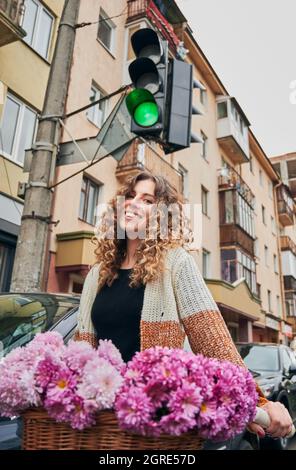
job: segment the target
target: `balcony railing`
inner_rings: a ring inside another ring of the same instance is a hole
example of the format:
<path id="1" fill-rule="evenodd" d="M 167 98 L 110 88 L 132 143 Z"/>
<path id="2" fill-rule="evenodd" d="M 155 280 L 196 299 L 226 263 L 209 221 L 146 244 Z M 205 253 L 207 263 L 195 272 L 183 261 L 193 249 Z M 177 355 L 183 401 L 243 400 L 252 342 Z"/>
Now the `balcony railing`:
<path id="1" fill-rule="evenodd" d="M 282 185 L 277 188 L 277 200 L 279 219 L 283 226 L 294 225 L 294 220 L 295 204 L 289 192 L 289 191 L 285 185 Z"/>
<path id="2" fill-rule="evenodd" d="M 134 142 L 121 161 L 118 162 L 116 171 L 116 175 L 120 182 L 124 182 L 128 176 L 132 176 L 136 174 L 140 171 L 146 170 L 154 174 L 164 176 L 180 194 L 181 193 L 182 183 L 182 176 L 175 168 L 162 158 L 156 151 L 146 144 L 139 144 L 138 142 Z"/>
<path id="3" fill-rule="evenodd" d="M 288 250 L 291 251 L 296 257 L 296 245 L 293 241 L 289 236 L 281 236 L 280 238 L 281 250 L 284 251 Z"/>
<path id="4" fill-rule="evenodd" d="M 128 5 L 127 22 L 133 21 L 145 17 L 147 17 L 150 21 L 168 42 L 169 46 L 172 51 L 176 52 L 178 46 L 180 41 L 176 35 L 172 26 L 163 15 L 152 0 L 128 0 Z"/>
<path id="5" fill-rule="evenodd" d="M 233 189 L 239 192 L 244 199 L 252 206 L 254 202 L 254 195 L 249 187 L 235 169 L 228 166 L 218 169 L 218 184 L 219 190 L 226 190 Z"/>
<path id="6" fill-rule="evenodd" d="M 24 0 L 0 0 L 0 47 L 23 38 L 26 34 L 21 26 L 23 18 L 25 8 L 24 4 Z"/>
<path id="7" fill-rule="evenodd" d="M 255 250 L 253 238 L 249 235 L 239 226 L 233 223 L 228 224 L 220 225 L 220 247 L 227 247 L 234 246 L 242 248 L 251 256 L 254 256 L 254 250 Z"/>

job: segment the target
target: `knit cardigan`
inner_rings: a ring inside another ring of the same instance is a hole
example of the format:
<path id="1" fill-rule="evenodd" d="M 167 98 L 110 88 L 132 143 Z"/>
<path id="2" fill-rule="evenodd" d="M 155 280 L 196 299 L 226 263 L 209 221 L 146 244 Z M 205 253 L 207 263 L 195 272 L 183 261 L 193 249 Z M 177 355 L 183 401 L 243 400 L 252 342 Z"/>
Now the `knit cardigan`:
<path id="1" fill-rule="evenodd" d="M 244 367 L 245 366 L 232 340 L 223 318 L 201 274 L 193 257 L 182 247 L 168 250 L 165 258 L 163 274 L 155 280 L 146 283 L 140 325 L 140 342 L 142 350 L 158 345 L 173 348 L 183 348 L 185 337 L 187 335 L 192 351 L 196 354 L 200 353 L 205 356 L 230 361 Z M 90 271 L 85 280 L 81 297 L 78 318 L 78 326 L 75 336 L 75 340 L 86 340 L 96 347 L 96 337 L 91 318 L 91 309 L 97 293 L 100 268 L 100 264 L 96 264 Z M 258 403 L 260 407 L 267 402 L 258 386 L 259 399 Z"/>

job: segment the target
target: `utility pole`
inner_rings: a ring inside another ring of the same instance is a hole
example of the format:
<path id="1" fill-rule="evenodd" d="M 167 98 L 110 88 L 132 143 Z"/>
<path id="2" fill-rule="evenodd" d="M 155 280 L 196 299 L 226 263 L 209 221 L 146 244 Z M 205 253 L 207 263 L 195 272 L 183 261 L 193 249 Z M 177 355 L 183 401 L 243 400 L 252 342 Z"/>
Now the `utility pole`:
<path id="1" fill-rule="evenodd" d="M 65 0 L 65 2 L 60 24 L 46 92 L 42 115 L 39 119 L 37 137 L 33 149 L 33 155 L 28 184 L 26 188 L 24 208 L 18 240 L 12 276 L 11 291 L 20 292 L 30 291 L 35 292 L 44 289 L 42 283 L 49 225 L 53 222 L 51 218 L 52 190 L 48 189 L 54 180 L 57 150 L 61 132 L 61 128 L 58 119 L 62 119 L 64 112 L 70 74 L 75 38 L 76 26 L 80 3 L 80 0 Z"/>

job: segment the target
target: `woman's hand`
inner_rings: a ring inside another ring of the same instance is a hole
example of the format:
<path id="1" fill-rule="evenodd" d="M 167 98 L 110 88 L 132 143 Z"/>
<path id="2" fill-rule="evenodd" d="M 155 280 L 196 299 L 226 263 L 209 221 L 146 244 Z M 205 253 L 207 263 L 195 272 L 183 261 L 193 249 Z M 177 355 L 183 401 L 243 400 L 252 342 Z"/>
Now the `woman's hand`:
<path id="1" fill-rule="evenodd" d="M 268 413 L 270 419 L 270 424 L 268 428 L 264 430 L 261 426 L 255 423 L 251 423 L 248 427 L 250 431 L 257 434 L 261 438 L 268 434 L 273 438 L 286 437 L 290 432 L 292 428 L 292 420 L 288 411 L 284 405 L 279 402 L 274 402 L 270 401 L 261 407 Z"/>

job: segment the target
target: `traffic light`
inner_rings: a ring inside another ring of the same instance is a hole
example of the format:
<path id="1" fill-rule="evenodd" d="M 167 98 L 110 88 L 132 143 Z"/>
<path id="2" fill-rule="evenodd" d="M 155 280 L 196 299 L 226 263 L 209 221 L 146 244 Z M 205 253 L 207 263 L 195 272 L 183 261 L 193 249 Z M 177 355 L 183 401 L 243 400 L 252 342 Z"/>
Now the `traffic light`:
<path id="1" fill-rule="evenodd" d="M 129 72 L 131 80 L 134 86 L 134 90 L 127 95 L 126 102 L 127 108 L 131 116 L 131 131 L 136 134 L 148 138 L 155 138 L 161 134 L 164 128 L 165 112 L 167 104 L 168 45 L 166 41 L 162 40 L 154 30 L 149 28 L 143 28 L 135 32 L 131 38 L 131 45 L 137 58 L 129 65 Z"/>
<path id="2" fill-rule="evenodd" d="M 192 114 L 203 114 L 192 103 L 194 87 L 206 90 L 201 83 L 193 79 L 193 66 L 188 63 L 168 57 L 168 43 L 160 38 L 154 30 L 149 28 L 143 28 L 135 32 L 130 39 L 136 58 L 129 66 L 129 73 L 134 89 L 126 98 L 126 103 L 131 119 L 131 132 L 142 137 L 156 140 L 163 148 L 166 154 L 171 153 L 189 147 L 192 142 L 203 143 L 203 139 L 191 132 L 191 126 Z"/>
<path id="3" fill-rule="evenodd" d="M 204 114 L 199 109 L 192 104 L 193 96 L 193 89 L 198 88 L 205 91 L 205 87 L 198 81 L 193 79 L 193 65 L 179 60 L 173 59 L 170 63 L 168 86 L 170 90 L 170 99 L 166 114 L 166 123 L 163 142 L 163 147 L 166 154 L 174 152 L 189 147 L 191 143 L 203 143 L 203 138 L 195 134 L 191 131 L 192 114 L 200 115 Z"/>

